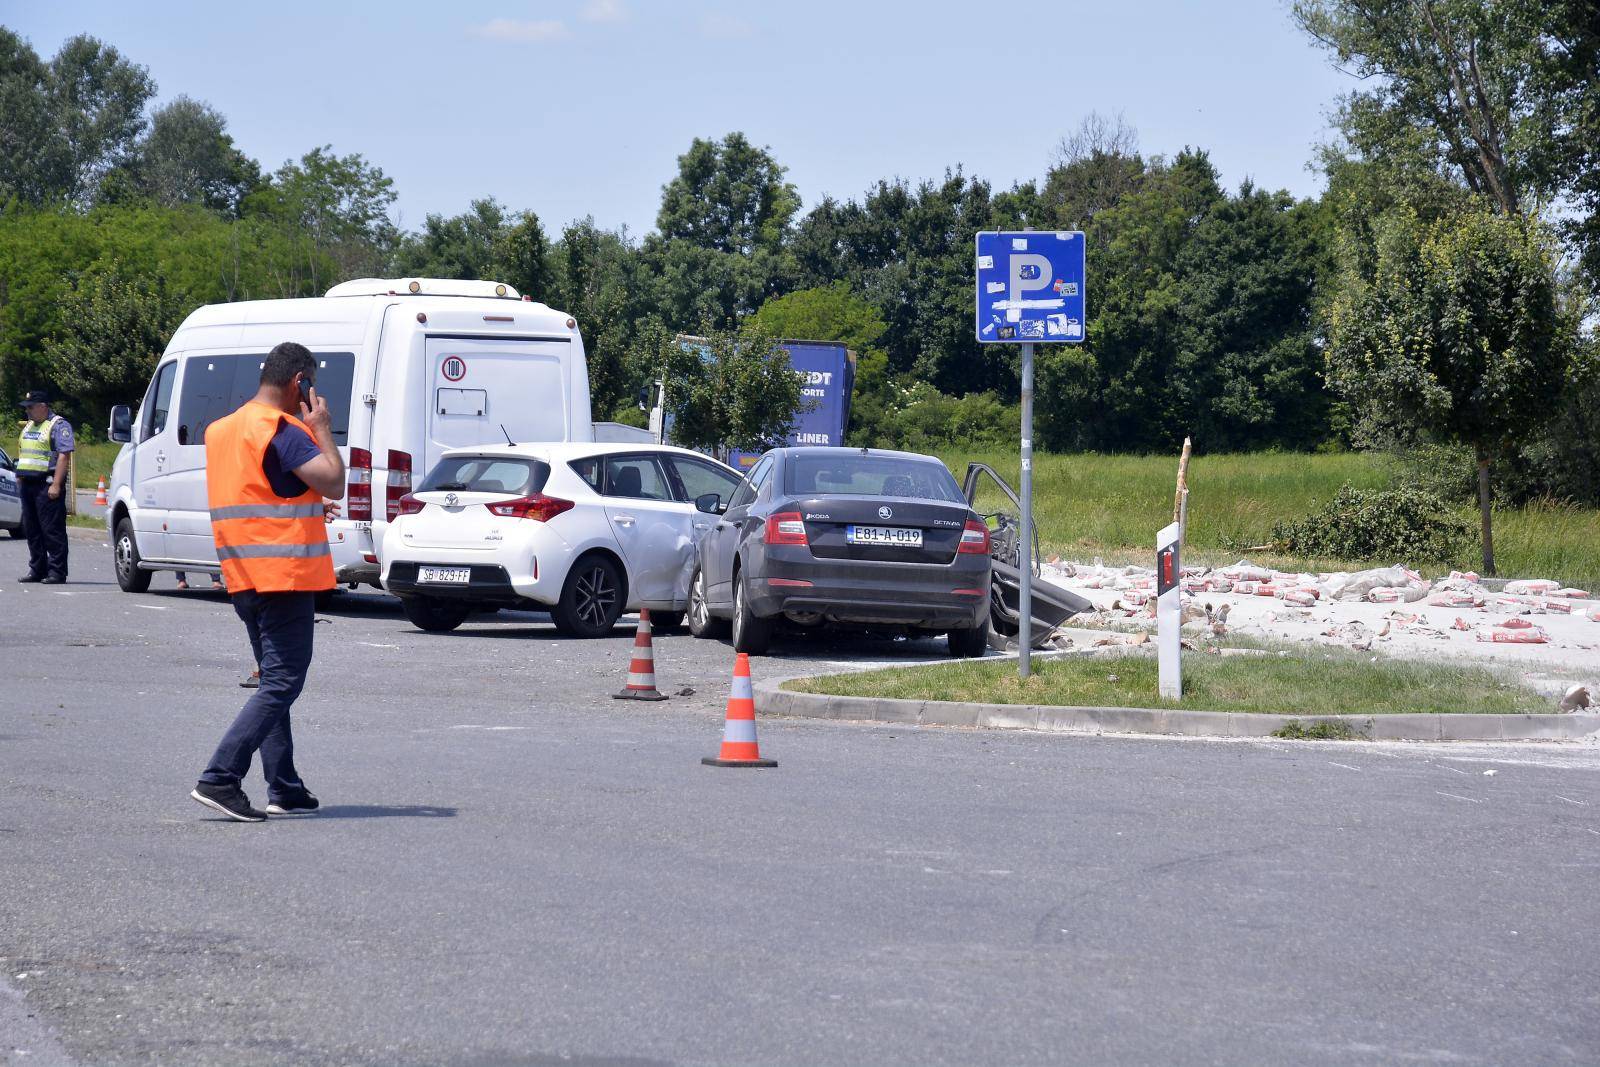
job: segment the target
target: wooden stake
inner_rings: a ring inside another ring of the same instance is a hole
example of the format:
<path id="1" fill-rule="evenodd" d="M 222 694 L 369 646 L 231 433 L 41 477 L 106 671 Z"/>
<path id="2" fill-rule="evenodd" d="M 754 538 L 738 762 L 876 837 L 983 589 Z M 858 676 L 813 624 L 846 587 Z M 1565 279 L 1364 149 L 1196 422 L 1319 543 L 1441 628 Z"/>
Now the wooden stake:
<path id="1" fill-rule="evenodd" d="M 1173 516 L 1173 522 L 1179 524 L 1179 544 L 1181 548 L 1186 530 L 1186 522 L 1188 487 L 1187 482 L 1187 470 L 1191 453 L 1191 439 L 1186 436 L 1181 452 L 1177 476 Z"/>

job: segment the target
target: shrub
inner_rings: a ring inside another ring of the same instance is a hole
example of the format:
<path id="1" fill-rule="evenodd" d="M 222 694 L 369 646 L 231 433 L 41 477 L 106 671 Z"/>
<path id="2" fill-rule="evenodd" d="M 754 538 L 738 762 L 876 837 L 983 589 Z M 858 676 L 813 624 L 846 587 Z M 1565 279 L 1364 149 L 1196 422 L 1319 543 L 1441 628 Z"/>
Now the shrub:
<path id="1" fill-rule="evenodd" d="M 1413 488 L 1359 490 L 1347 484 L 1339 489 L 1330 503 L 1298 523 L 1280 522 L 1273 527 L 1272 538 L 1283 552 L 1304 556 L 1358 560 L 1447 561 L 1461 558 L 1474 543 L 1475 531 L 1470 523 L 1435 493 Z"/>

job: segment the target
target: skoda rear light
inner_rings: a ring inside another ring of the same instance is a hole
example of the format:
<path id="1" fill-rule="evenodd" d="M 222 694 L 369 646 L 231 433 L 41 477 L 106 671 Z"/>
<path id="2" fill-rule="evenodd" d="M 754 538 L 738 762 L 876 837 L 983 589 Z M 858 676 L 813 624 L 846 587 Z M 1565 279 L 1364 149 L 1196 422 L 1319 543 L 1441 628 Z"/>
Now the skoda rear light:
<path id="1" fill-rule="evenodd" d="M 370 522 L 373 518 L 371 493 L 372 458 L 369 450 L 351 446 L 348 472 L 346 516 L 349 520 Z"/>
<path id="2" fill-rule="evenodd" d="M 771 514 L 766 521 L 763 541 L 769 545 L 785 545 L 806 546 L 808 542 L 803 520 L 799 512 L 784 512 Z"/>
<path id="3" fill-rule="evenodd" d="M 391 521 L 399 514 L 406 513 L 400 510 L 400 501 L 410 493 L 412 485 L 412 458 L 409 453 L 391 449 L 388 453 L 388 474 L 386 486 L 386 518 Z"/>
<path id="4" fill-rule="evenodd" d="M 489 503 L 484 506 L 492 513 L 503 517 L 524 518 L 545 522 L 573 508 L 575 503 L 569 500 L 547 496 L 541 493 L 535 493 L 531 495 L 512 500 Z"/>
<path id="5" fill-rule="evenodd" d="M 427 506 L 426 502 L 420 500 L 410 493 L 406 493 L 393 502 L 389 516 L 390 521 L 401 515 L 411 515 L 419 513 Z"/>
<path id="6" fill-rule="evenodd" d="M 958 553 L 988 555 L 990 551 L 990 531 L 984 523 L 973 520 L 968 520 L 963 531 L 958 549 Z"/>

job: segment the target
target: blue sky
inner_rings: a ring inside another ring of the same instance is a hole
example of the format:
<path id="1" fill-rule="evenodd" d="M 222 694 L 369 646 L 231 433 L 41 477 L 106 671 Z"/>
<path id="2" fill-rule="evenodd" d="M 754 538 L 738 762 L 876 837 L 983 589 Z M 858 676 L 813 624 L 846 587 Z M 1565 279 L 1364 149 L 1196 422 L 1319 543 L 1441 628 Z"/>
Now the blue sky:
<path id="1" fill-rule="evenodd" d="M 25 35 L 46 58 L 72 33 L 91 32 L 149 68 L 164 100 L 183 93 L 208 102 L 227 116 L 236 143 L 270 169 L 320 143 L 363 154 L 395 179 L 402 224 L 414 229 L 428 212 L 458 213 L 476 196 L 493 195 L 513 209 L 533 208 L 552 230 L 582 215 L 642 233 L 652 227 L 660 190 L 690 139 L 738 130 L 771 148 L 809 207 L 826 194 L 854 198 L 880 177 L 933 178 L 955 164 L 1002 187 L 1044 174 L 1054 145 L 1090 111 L 1125 114 L 1148 154 L 1207 147 L 1229 187 L 1245 179 L 1308 196 L 1320 191 L 1321 178 L 1306 169 L 1337 95 L 1352 87 L 1291 25 L 1285 0 L 1128 0 L 1122 3 L 887 3 L 829 0 L 783 5 L 719 0 L 564 0 L 536 3 L 152 3 L 0 0 L 0 22 Z"/>

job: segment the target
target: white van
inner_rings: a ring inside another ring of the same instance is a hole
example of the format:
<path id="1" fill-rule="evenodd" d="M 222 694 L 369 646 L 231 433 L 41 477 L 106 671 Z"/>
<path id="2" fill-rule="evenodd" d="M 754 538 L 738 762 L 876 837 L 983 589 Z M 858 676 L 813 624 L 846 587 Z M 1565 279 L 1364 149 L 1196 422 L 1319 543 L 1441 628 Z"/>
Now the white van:
<path id="1" fill-rule="evenodd" d="M 107 520 L 121 589 L 143 592 L 156 569 L 219 573 L 207 504 L 204 439 L 206 428 L 254 396 L 265 355 L 277 343 L 295 340 L 318 359 L 315 389 L 330 405 L 333 432 L 349 471 L 342 516 L 327 527 L 336 574 L 340 583 L 379 585 L 378 547 L 401 498 L 446 449 L 485 443 L 592 440 L 589 382 L 581 337 L 574 319 L 496 282 L 422 279 L 363 279 L 336 285 L 322 298 L 250 301 L 200 307 L 181 324 L 158 363 L 136 420 L 126 406 L 113 409 L 109 437 L 125 443 L 112 470 Z"/>

